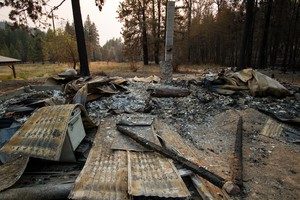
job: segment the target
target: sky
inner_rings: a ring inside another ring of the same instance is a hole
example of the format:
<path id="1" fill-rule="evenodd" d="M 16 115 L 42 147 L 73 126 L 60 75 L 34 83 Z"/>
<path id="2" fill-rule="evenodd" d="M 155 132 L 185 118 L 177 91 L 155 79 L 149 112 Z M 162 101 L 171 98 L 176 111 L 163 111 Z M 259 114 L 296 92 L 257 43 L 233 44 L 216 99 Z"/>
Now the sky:
<path id="1" fill-rule="evenodd" d="M 115 37 L 116 38 L 121 37 L 121 33 L 120 35 L 122 24 L 116 18 L 118 13 L 116 13 L 120 0 L 106 0 L 103 8 L 101 13 L 98 8 L 95 4 L 95 0 L 80 0 L 83 23 L 86 19 L 87 15 L 89 15 L 91 20 L 95 23 L 99 32 L 100 40 L 100 44 L 103 46 L 107 40 L 111 39 Z M 54 13 L 59 19 L 55 20 L 55 27 L 64 26 L 67 21 L 73 22 L 72 10 L 71 5 L 71 0 L 66 0 Z M 8 20 L 8 14 L 10 10 L 9 8 L 0 8 L 0 21 Z M 55 6 L 59 4 L 62 0 L 50 0 L 48 4 L 51 6 Z"/>

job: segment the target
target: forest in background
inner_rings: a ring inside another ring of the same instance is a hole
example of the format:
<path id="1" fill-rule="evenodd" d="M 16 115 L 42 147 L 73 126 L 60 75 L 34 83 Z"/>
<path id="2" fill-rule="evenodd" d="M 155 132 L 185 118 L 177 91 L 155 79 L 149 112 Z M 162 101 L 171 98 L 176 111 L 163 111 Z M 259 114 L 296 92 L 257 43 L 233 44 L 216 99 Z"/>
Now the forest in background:
<path id="1" fill-rule="evenodd" d="M 38 29 L 32 29 L 24 30 L 20 28 L 14 29 L 6 22 L 0 22 L 0 45 L 0 55 L 11 57 L 19 59 L 23 62 L 33 62 L 31 63 L 40 62 L 64 63 L 66 62 L 70 63 L 75 67 L 78 62 L 79 62 L 74 24 L 66 23 L 65 27 L 54 30 L 49 28 L 46 33 Z M 123 62 L 123 45 L 120 38 L 116 39 L 114 38 L 106 42 L 106 44 L 101 47 L 99 43 L 99 36 L 98 31 L 95 25 L 88 16 L 84 24 L 85 39 L 86 41 L 88 57 L 90 61 L 97 61 L 101 60 Z"/>
<path id="2" fill-rule="evenodd" d="M 251 67 L 255 68 L 276 67 L 285 70 L 294 70 L 299 69 L 299 41 L 300 29 L 299 16 L 299 8 L 300 2 L 296 0 L 177 0 L 175 17 L 174 62 L 175 67 L 181 64 L 213 64 L 240 68 Z M 99 44 L 99 35 L 94 23 L 88 17 L 84 25 L 84 29 L 89 61 L 99 60 L 114 61 L 128 61 L 132 62 L 141 61 L 146 65 L 150 62 L 158 63 L 164 59 L 164 48 L 166 9 L 167 0 L 122 0 L 118 9 L 118 18 L 123 25 L 122 32 L 123 39 L 113 39 L 107 42 L 102 48 Z M 65 27 L 54 31 L 50 29 L 46 32 L 35 29 L 24 30 L 20 29 L 12 30 L 7 26 L 0 25 L 0 44 L 0 54 L 20 59 L 24 62 L 69 62 L 75 65 L 78 59 L 74 25 L 67 23 Z"/>
<path id="3" fill-rule="evenodd" d="M 249 0 L 245 1 L 241 0 L 176 0 L 174 52 L 174 66 L 185 63 L 194 64 L 215 64 L 224 66 L 237 67 L 243 68 L 248 67 L 263 68 L 268 66 L 275 67 L 281 67 L 285 70 L 290 68 L 294 69 L 299 68 L 299 37 L 300 33 L 299 12 L 299 6 L 300 4 L 298 0 Z M 158 64 L 163 58 L 164 51 L 163 47 L 165 34 L 165 26 L 166 0 L 123 0 L 119 7 L 118 12 L 120 21 L 124 24 L 122 34 L 124 39 L 125 53 L 128 58 L 134 60 L 140 60 L 140 52 L 143 52 L 144 65 L 153 60 Z M 132 48 L 137 46 L 141 48 Z"/>

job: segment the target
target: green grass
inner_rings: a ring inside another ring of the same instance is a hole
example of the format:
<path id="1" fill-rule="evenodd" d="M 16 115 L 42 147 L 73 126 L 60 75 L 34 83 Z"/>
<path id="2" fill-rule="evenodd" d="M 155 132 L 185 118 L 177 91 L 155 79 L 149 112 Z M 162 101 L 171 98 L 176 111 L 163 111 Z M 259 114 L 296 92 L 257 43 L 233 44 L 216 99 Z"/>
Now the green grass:
<path id="1" fill-rule="evenodd" d="M 40 64 L 21 64 L 15 65 L 16 75 L 17 75 L 17 79 L 23 80 L 27 80 L 34 79 L 38 77 L 48 77 L 63 71 L 68 68 L 66 64 L 42 64 L 38 63 Z M 5 66 L 1 66 L 0 71 L 0 80 L 7 80 L 12 79 L 12 71 L 9 67 Z"/>

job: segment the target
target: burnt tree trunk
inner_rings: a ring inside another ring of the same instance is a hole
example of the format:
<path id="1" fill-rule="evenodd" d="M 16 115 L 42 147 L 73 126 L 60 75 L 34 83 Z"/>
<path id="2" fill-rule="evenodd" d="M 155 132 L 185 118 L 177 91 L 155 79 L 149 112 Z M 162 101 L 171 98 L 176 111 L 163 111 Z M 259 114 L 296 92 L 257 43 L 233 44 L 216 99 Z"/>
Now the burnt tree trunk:
<path id="1" fill-rule="evenodd" d="M 160 15 L 160 9 L 159 6 L 161 5 L 156 6 L 159 8 L 158 10 L 158 14 L 156 19 L 155 6 L 155 0 L 152 0 L 152 14 L 153 20 L 152 25 L 152 29 L 154 41 L 154 58 L 155 64 L 159 64 L 159 37 Z M 158 1 L 157 4 L 160 4 L 160 1 Z"/>
<path id="2" fill-rule="evenodd" d="M 263 30 L 263 34 L 260 48 L 259 53 L 258 64 L 260 68 L 265 68 L 267 63 L 267 57 L 268 41 L 269 29 L 270 23 L 270 19 L 272 11 L 272 8 L 273 0 L 268 0 L 267 9 L 265 15 L 265 22 Z"/>
<path id="3" fill-rule="evenodd" d="M 188 3 L 188 19 L 187 34 L 188 50 L 188 61 L 190 64 L 191 60 L 191 47 L 192 49 L 191 44 L 191 31 L 192 15 L 192 2 L 193 4 L 192 0 L 189 0 Z"/>
<path id="4" fill-rule="evenodd" d="M 82 20 L 80 6 L 79 0 L 71 0 L 72 2 L 73 17 L 74 19 L 75 30 L 77 42 L 77 47 L 79 56 L 80 66 L 80 75 L 83 76 L 89 76 L 90 74 L 88 62 L 86 46 L 84 34 L 84 32 Z"/>
<path id="5" fill-rule="evenodd" d="M 293 68 L 292 70 L 295 71 L 296 65 L 296 58 L 297 50 L 297 46 L 299 35 L 297 33 L 297 27 L 299 19 L 299 12 L 300 4 L 299 2 L 297 6 L 295 1 L 296 12 L 295 10 L 295 17 L 294 21 L 293 30 L 292 43 L 290 52 L 289 65 L 294 67 Z"/>
<path id="6" fill-rule="evenodd" d="M 160 40 L 161 24 L 161 0 L 158 0 L 157 3 L 157 10 L 158 14 L 157 19 L 158 20 L 157 23 L 157 32 L 155 46 L 155 63 L 158 64 L 159 64 L 160 48 Z"/>
<path id="7" fill-rule="evenodd" d="M 143 5 L 141 6 L 142 16 L 142 41 L 143 55 L 143 59 L 144 65 L 148 65 L 149 64 L 148 47 L 148 43 L 146 25 L 146 16 L 145 11 L 146 7 L 145 4 L 145 0 L 143 0 Z"/>
<path id="8" fill-rule="evenodd" d="M 239 68 L 242 69 L 250 66 L 248 66 L 251 59 L 252 58 L 248 58 L 251 56 L 252 45 L 251 38 L 253 38 L 253 27 L 254 9 L 254 0 L 247 0 L 246 5 L 246 18 L 243 35 L 242 44 L 240 52 L 240 55 Z"/>

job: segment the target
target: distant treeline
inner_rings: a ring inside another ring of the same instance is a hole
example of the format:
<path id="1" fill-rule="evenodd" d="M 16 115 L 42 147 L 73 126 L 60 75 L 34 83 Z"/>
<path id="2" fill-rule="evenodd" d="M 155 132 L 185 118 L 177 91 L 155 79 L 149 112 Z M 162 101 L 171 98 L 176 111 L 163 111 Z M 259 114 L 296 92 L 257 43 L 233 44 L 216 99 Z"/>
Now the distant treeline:
<path id="1" fill-rule="evenodd" d="M 210 63 L 234 67 L 255 67 L 260 68 L 268 66 L 275 67 L 275 66 L 282 67 L 283 69 L 299 67 L 300 30 L 299 15 L 299 0 L 184 0 L 176 1 L 174 54 L 175 65 L 184 63 L 197 64 L 205 64 Z M 138 60 L 143 58 L 145 65 L 150 59 L 157 63 L 162 60 L 164 55 L 165 17 L 167 0 L 122 0 L 118 10 L 120 20 L 124 24 L 122 33 L 124 38 L 127 59 Z"/>
<path id="2" fill-rule="evenodd" d="M 69 23 L 68 22 L 64 28 L 55 30 L 49 29 L 46 33 L 38 29 L 31 29 L 25 30 L 12 28 L 7 22 L 0 22 L 0 55 L 16 58 L 21 60 L 24 62 L 66 62 L 70 63 L 75 67 L 77 62 L 79 62 L 74 25 Z M 102 48 L 100 45 L 98 31 L 95 25 L 88 16 L 84 24 L 85 37 L 89 61 L 97 61 L 101 60 L 110 61 L 116 61 L 120 62 L 124 60 L 123 55 L 123 45 L 121 39 L 110 39 Z"/>

